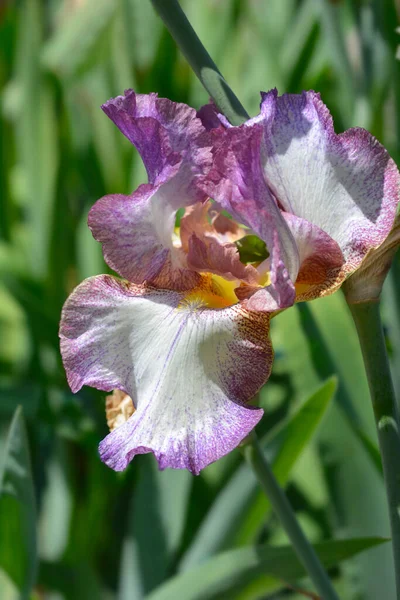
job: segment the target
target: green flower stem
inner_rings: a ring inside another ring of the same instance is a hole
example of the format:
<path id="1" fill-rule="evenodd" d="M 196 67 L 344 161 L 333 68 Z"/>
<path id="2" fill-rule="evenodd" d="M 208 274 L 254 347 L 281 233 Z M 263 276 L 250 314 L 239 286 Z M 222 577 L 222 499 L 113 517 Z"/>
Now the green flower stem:
<path id="1" fill-rule="evenodd" d="M 368 380 L 375 419 L 377 427 L 389 508 L 395 568 L 397 593 L 397 599 L 400 600 L 400 444 L 399 427 L 397 419 L 396 402 L 380 316 L 379 303 L 375 302 L 368 303 L 349 304 L 358 334 Z"/>
<path id="2" fill-rule="evenodd" d="M 243 453 L 256 474 L 260 483 L 266 494 L 274 510 L 286 532 L 297 554 L 298 558 L 311 578 L 318 592 L 324 600 L 338 600 L 338 597 L 327 574 L 313 548 L 305 536 L 299 524 L 287 498 L 276 479 L 271 467 L 265 457 L 256 434 L 253 430 L 247 444 L 243 446 Z"/>
<path id="3" fill-rule="evenodd" d="M 201 82 L 212 98 L 219 109 L 233 125 L 239 125 L 247 120 L 249 116 L 236 96 L 230 88 L 195 32 L 179 4 L 177 0 L 150 0 L 176 43 Z"/>

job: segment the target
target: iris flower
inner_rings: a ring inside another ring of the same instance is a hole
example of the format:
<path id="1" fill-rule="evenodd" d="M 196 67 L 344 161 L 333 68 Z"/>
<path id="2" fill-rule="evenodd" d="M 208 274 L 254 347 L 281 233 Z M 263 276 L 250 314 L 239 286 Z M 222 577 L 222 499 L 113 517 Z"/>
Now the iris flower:
<path id="1" fill-rule="evenodd" d="M 276 91 L 262 94 L 261 113 L 240 127 L 233 127 L 209 104 L 197 113 L 186 105 L 129 91 L 101 107 L 141 154 L 150 180 L 130 195 L 114 194 L 101 198 L 89 212 L 89 225 L 96 240 L 102 243 L 105 262 L 124 279 L 106 275 L 87 279 L 75 289 L 64 305 L 60 328 L 61 350 L 70 388 L 76 393 L 84 384 L 120 394 L 125 409 L 118 415 L 118 400 L 108 399 L 114 413 L 109 419 L 117 425 L 99 446 L 102 461 L 116 470 L 124 470 L 135 455 L 152 451 L 161 467 L 186 468 L 195 473 L 236 447 L 262 418 L 263 410 L 248 403 L 270 375 L 273 355 L 269 334 L 271 316 L 299 301 L 332 293 L 361 266 L 367 254 L 383 245 L 394 223 L 399 191 L 399 172 L 383 147 L 367 131 L 355 128 L 336 136 L 328 110 L 315 92 L 278 97 Z M 131 398 L 134 406 L 127 411 L 127 396 Z"/>

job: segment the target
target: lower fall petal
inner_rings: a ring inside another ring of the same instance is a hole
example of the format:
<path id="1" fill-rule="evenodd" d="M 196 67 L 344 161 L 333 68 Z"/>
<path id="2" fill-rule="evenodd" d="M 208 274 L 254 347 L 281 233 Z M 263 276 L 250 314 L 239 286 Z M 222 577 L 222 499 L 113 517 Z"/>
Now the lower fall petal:
<path id="1" fill-rule="evenodd" d="M 123 470 L 136 454 L 150 452 L 155 454 L 160 467 L 186 468 L 196 474 L 207 465 L 235 448 L 254 427 L 262 416 L 263 410 L 246 405 L 268 378 L 271 369 L 273 353 L 269 337 L 269 315 L 250 312 L 239 305 L 217 310 L 203 307 L 200 292 L 194 300 L 193 294 L 130 285 L 110 276 L 99 276 L 84 281 L 71 295 L 64 306 L 60 330 L 62 356 L 71 388 L 75 392 L 86 384 L 108 392 L 116 388 L 131 396 L 136 410 L 125 423 L 110 433 L 99 446 L 103 462 L 116 470 Z"/>

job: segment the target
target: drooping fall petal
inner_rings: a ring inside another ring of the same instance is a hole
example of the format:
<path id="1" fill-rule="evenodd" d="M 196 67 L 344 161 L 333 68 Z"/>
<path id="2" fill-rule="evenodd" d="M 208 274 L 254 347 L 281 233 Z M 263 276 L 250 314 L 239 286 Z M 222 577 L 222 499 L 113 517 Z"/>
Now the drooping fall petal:
<path id="1" fill-rule="evenodd" d="M 71 388 L 75 393 L 85 384 L 106 391 L 120 389 L 132 398 L 136 411 L 126 422 L 107 436 L 100 445 L 101 459 L 116 470 L 123 470 L 136 454 L 154 452 L 160 467 L 188 468 L 195 473 L 236 447 L 258 422 L 263 410 L 246 405 L 269 376 L 273 354 L 269 337 L 269 315 L 249 312 L 237 305 L 221 310 L 205 307 L 211 293 L 200 289 L 187 293 L 159 290 L 124 283 L 110 276 L 99 276 L 84 281 L 71 295 L 64 306 L 60 330 L 62 356 Z"/>

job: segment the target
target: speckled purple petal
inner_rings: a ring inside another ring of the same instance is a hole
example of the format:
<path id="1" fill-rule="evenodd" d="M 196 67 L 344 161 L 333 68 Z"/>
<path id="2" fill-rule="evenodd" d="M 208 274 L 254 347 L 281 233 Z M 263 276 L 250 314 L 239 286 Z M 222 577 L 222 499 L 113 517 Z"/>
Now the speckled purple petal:
<path id="1" fill-rule="evenodd" d="M 99 276 L 84 281 L 71 295 L 64 306 L 60 328 L 61 350 L 69 384 L 75 393 L 85 384 L 106 391 L 117 388 L 127 393 L 134 401 L 136 411 L 127 421 L 107 436 L 100 445 L 100 454 L 103 461 L 115 470 L 123 470 L 136 454 L 154 452 L 160 467 L 186 468 L 197 474 L 204 467 L 235 448 L 260 420 L 263 411 L 245 404 L 268 378 L 271 368 L 273 353 L 269 337 L 269 318 L 268 314 L 250 313 L 238 305 L 225 309 L 208 309 L 201 306 L 201 290 L 187 294 L 126 284 L 110 276 Z"/>
<path id="2" fill-rule="evenodd" d="M 103 110 L 138 150 L 146 167 L 150 183 L 156 184 L 168 179 L 176 173 L 182 160 L 186 159 L 192 164 L 200 165 L 209 159 L 209 150 L 210 142 L 203 126 L 194 109 L 182 103 L 175 103 L 167 99 L 159 98 L 157 94 L 137 94 L 132 90 L 127 90 L 124 95 L 111 99 L 102 106 Z"/>
<path id="3" fill-rule="evenodd" d="M 264 141 L 265 151 L 262 157 L 264 174 L 274 194 L 285 211 L 292 213 L 318 226 L 338 243 L 348 264 L 356 269 L 370 248 L 379 246 L 386 237 L 392 227 L 399 198 L 399 172 L 383 146 L 367 131 L 357 128 L 351 129 L 340 135 L 335 135 L 332 119 L 320 96 L 312 91 L 297 95 L 285 94 L 279 98 L 275 90 L 262 95 L 261 113 L 258 118 L 264 129 Z"/>
<path id="4" fill-rule="evenodd" d="M 274 302 L 284 298 L 288 301 L 293 295 L 293 283 L 296 279 L 299 268 L 299 256 L 295 241 L 286 223 L 276 202 L 264 180 L 260 159 L 263 131 L 262 126 L 255 124 L 250 127 L 245 126 L 228 128 L 213 146 L 213 167 L 208 176 L 201 180 L 202 189 L 232 215 L 235 220 L 247 226 L 265 242 L 270 253 L 271 276 L 272 286 L 267 293 L 274 295 Z M 280 273 L 274 272 L 275 267 Z M 280 289 L 273 289 L 276 285 Z"/>

